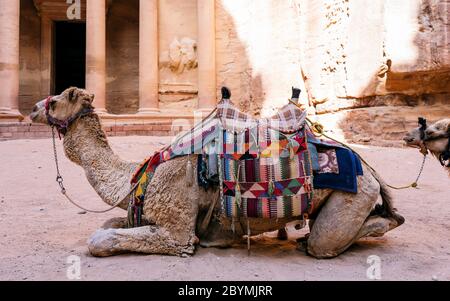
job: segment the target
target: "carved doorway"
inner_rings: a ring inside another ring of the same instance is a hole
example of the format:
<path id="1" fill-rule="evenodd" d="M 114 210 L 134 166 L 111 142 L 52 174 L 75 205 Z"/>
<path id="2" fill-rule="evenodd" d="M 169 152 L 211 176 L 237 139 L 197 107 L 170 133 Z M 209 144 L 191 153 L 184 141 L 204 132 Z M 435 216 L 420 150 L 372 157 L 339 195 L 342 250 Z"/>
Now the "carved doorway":
<path id="1" fill-rule="evenodd" d="M 86 53 L 86 27 L 85 23 L 79 22 L 74 22 L 56 21 L 54 27 L 54 47 L 53 51 L 54 55 L 54 70 L 53 77 L 54 89 L 53 94 L 59 94 L 69 87 L 74 86 L 81 88 L 85 88 L 85 75 Z"/>

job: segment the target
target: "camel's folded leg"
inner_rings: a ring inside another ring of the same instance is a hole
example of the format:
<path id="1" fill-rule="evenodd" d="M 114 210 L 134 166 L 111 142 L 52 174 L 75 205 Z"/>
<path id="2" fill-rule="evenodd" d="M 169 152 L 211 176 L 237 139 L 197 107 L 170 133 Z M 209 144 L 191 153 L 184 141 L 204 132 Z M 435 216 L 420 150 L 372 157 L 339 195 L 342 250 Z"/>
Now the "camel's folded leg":
<path id="1" fill-rule="evenodd" d="M 365 169 L 364 176 L 358 177 L 358 186 L 359 192 L 355 194 L 338 191 L 334 191 L 327 201 L 324 205 L 313 224 L 310 235 L 307 242 L 307 247 L 308 253 L 318 258 L 328 258 L 337 256 L 346 250 L 362 234 L 367 231 L 362 228 L 379 196 L 380 188 L 379 184 L 370 173 Z"/>
<path id="2" fill-rule="evenodd" d="M 195 233 L 186 233 L 186 235 L 174 235 L 169 231 L 161 227 L 151 225 L 141 227 L 126 229 L 99 229 L 92 235 L 88 242 L 89 251 L 94 256 L 98 256 L 102 257 L 131 252 L 154 254 L 163 254 L 180 256 L 193 254 L 195 249 L 195 244 L 197 240 Z"/>
<path id="3" fill-rule="evenodd" d="M 378 216 L 370 216 L 365 222 L 363 226 L 355 238 L 355 240 L 365 237 L 378 237 L 383 236 L 387 232 L 399 226 L 399 223 L 393 218 L 386 218 Z"/>

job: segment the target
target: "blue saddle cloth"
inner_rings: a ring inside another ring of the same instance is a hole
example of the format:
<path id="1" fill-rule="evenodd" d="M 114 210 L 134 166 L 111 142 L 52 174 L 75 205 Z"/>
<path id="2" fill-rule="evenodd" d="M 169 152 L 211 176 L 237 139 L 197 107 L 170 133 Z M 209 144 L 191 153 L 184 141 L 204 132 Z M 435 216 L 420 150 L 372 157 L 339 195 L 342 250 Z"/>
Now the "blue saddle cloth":
<path id="1" fill-rule="evenodd" d="M 313 164 L 313 170 L 318 170 L 318 160 L 317 147 L 331 148 L 335 149 L 339 168 L 339 173 L 319 173 L 315 172 L 313 182 L 315 189 L 330 189 L 339 190 L 352 193 L 357 193 L 358 189 L 357 184 L 357 176 L 363 175 L 363 170 L 359 156 L 352 151 L 350 149 L 321 140 L 317 139 L 310 139 L 310 151 Z"/>

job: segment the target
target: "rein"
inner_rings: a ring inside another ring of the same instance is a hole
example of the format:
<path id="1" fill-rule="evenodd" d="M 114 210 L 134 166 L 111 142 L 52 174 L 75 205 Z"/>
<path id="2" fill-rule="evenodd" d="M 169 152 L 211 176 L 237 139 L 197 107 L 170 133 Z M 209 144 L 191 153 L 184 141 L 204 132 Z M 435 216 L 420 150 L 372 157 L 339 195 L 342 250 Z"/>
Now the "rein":
<path id="1" fill-rule="evenodd" d="M 89 210 L 78 204 L 67 194 L 67 190 L 64 185 L 64 180 L 60 172 L 58 159 L 56 146 L 56 142 L 55 127 L 58 132 L 59 138 L 61 139 L 60 133 L 62 133 L 62 129 L 64 129 L 64 135 L 66 132 L 69 125 L 79 117 L 87 115 L 89 113 L 82 113 L 84 114 L 77 113 L 75 118 L 73 117 L 67 119 L 62 125 L 58 119 L 52 118 L 52 120 L 58 122 L 58 126 L 56 123 L 50 123 L 52 130 L 52 138 L 53 146 L 54 158 L 56 169 L 56 181 L 61 189 L 61 194 L 71 203 L 75 206 L 82 210 L 86 212 L 95 213 L 105 213 L 110 211 L 114 209 L 119 206 L 122 202 L 126 200 L 131 193 L 136 189 L 139 183 L 134 184 L 127 194 L 121 199 L 113 204 L 110 208 L 103 210 Z M 51 117 L 48 113 L 48 104 L 50 97 L 46 101 L 46 112 L 47 118 Z"/>
<path id="2" fill-rule="evenodd" d="M 325 137 L 346 147 L 351 150 L 358 155 L 362 162 L 364 162 L 373 172 L 377 173 L 375 169 L 356 151 L 351 147 L 349 145 L 331 137 L 325 134 L 324 126 L 318 122 L 314 122 L 308 118 L 306 118 L 307 124 L 312 130 L 313 134 L 317 137 L 321 137 L 321 136 Z M 423 159 L 420 169 L 415 181 L 408 185 L 404 186 L 397 187 L 397 186 L 390 185 L 386 183 L 387 186 L 393 189 L 399 190 L 411 188 L 418 188 L 418 182 L 422 174 L 426 159 L 427 154 L 425 152 Z M 288 100 L 293 104 L 300 108 L 298 104 L 291 100 Z M 422 130 L 424 131 L 427 126 Z"/>

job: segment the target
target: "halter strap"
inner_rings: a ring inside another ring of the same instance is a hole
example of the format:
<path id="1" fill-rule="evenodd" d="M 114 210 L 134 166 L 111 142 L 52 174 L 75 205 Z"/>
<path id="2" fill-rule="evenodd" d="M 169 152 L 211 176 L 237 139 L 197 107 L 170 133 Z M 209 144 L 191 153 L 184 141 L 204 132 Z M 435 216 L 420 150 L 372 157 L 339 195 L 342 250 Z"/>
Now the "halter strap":
<path id="1" fill-rule="evenodd" d="M 57 119 L 50 115 L 49 110 L 50 112 L 50 106 L 51 100 L 53 96 L 48 96 L 45 103 L 45 112 L 47 120 L 50 126 L 55 127 L 57 130 L 60 138 L 61 140 L 61 134 L 64 136 L 67 132 L 68 127 L 76 120 L 79 118 L 90 114 L 94 112 L 92 108 L 84 108 L 74 115 L 64 120 Z"/>

